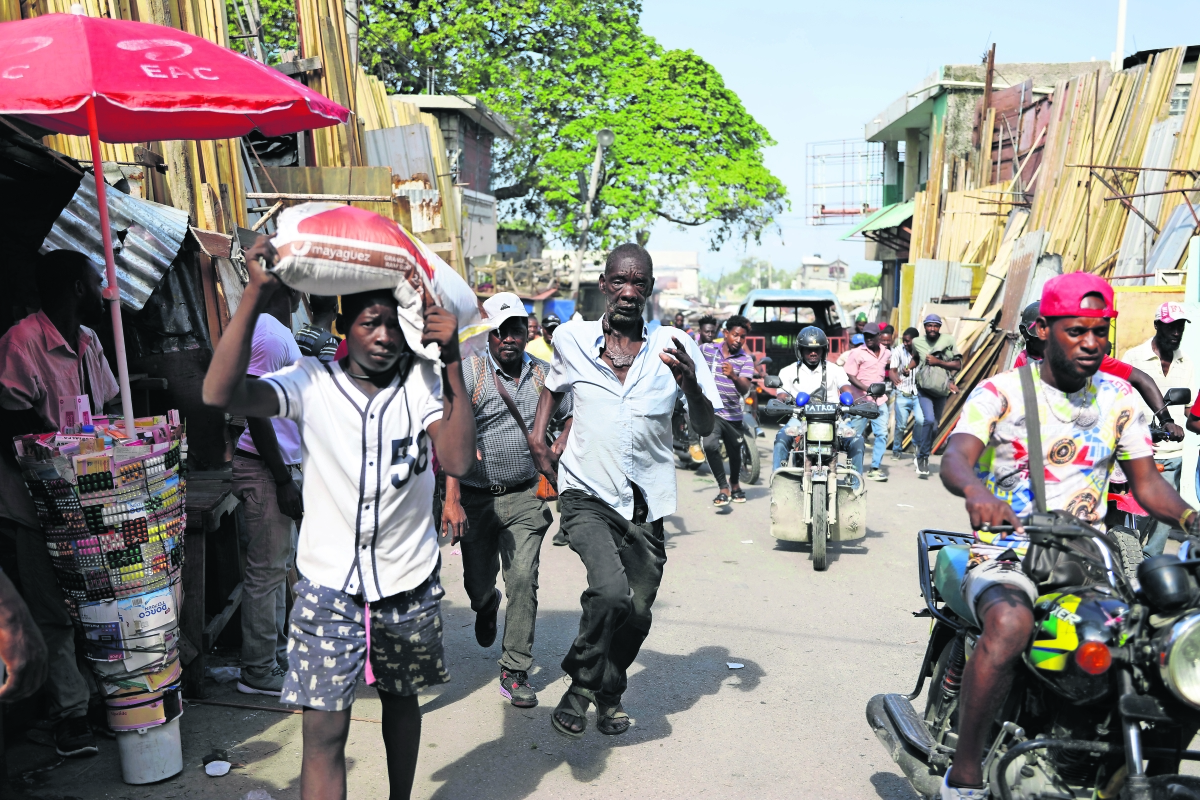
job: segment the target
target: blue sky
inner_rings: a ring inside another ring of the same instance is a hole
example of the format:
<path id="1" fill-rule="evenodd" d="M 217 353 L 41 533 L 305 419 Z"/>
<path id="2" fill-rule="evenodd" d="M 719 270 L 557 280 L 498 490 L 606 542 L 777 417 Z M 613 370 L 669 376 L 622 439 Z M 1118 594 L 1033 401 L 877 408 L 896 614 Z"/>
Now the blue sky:
<path id="1" fill-rule="evenodd" d="M 804 213 L 805 143 L 863 136 L 863 124 L 942 64 L 978 63 L 991 41 L 997 42 L 997 62 L 1108 60 L 1116 45 L 1117 0 L 985 3 L 854 0 L 831 2 L 756 0 L 745 4 L 708 0 L 643 0 L 642 28 L 666 47 L 693 50 L 715 66 L 752 114 L 770 131 L 777 144 L 766 152 L 766 165 L 787 185 L 793 208 L 780 219 L 781 233 L 770 232 L 759 246 L 728 243 L 718 252 L 710 252 L 705 234 L 661 223 L 652 232 L 649 247 L 656 250 L 698 250 L 705 274 L 715 276 L 724 267 L 732 270 L 745 254 L 769 258 L 777 267 L 794 268 L 805 254 L 840 255 L 856 269 L 879 267 L 863 260 L 863 244 L 837 241 L 847 228 L 806 226 Z M 1195 0 L 1129 0 L 1124 54 L 1143 49 L 1200 43 L 1200 3 Z"/>

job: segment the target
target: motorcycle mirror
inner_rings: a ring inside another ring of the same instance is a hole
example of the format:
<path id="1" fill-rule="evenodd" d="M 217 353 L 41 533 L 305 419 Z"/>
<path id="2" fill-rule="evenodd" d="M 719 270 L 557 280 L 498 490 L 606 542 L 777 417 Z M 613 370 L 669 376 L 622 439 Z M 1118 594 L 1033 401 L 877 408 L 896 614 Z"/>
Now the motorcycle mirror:
<path id="1" fill-rule="evenodd" d="M 798 392 L 795 398 L 795 405 L 798 407 L 802 407 L 808 404 L 810 399 L 810 395 L 804 392 Z"/>
<path id="2" fill-rule="evenodd" d="M 1181 609 L 1189 603 L 1192 593 L 1186 569 L 1177 557 L 1165 554 L 1146 559 L 1138 566 L 1138 580 L 1142 591 L 1155 609 L 1167 613 L 1172 613 Z"/>
<path id="3" fill-rule="evenodd" d="M 774 389 L 782 388 L 782 380 L 777 376 L 771 376 L 769 375 L 764 378 L 764 384 L 765 388 Z"/>
<path id="4" fill-rule="evenodd" d="M 1169 406 L 1180 405 L 1188 405 L 1191 401 L 1191 393 L 1190 389 L 1181 387 L 1175 387 L 1167 390 L 1164 396 L 1165 404 Z"/>
<path id="5" fill-rule="evenodd" d="M 873 397 L 882 397 L 886 392 L 886 385 L 880 381 L 869 385 L 868 390 L 868 394 Z"/>

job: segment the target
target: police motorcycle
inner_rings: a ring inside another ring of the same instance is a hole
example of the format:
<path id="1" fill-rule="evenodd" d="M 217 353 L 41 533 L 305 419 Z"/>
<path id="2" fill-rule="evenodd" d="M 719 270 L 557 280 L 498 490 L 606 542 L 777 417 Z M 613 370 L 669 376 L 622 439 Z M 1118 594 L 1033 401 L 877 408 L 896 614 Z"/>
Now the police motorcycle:
<path id="1" fill-rule="evenodd" d="M 846 462 L 846 453 L 838 447 L 839 426 L 845 426 L 841 435 L 854 435 L 846 424 L 845 417 L 858 416 L 873 419 L 883 412 L 874 402 L 854 403 L 851 393 L 843 392 L 836 404 L 812 399 L 807 393 L 798 392 L 792 407 L 774 398 L 766 404 L 767 411 L 791 414 L 784 431 L 794 438 L 786 464 L 774 470 L 770 478 L 771 500 L 771 535 L 780 540 L 812 543 L 813 569 L 823 572 L 827 567 L 827 542 L 858 539 L 865 536 L 866 489 L 862 475 Z M 881 397 L 885 392 L 885 383 L 874 383 L 869 388 L 869 397 Z M 778 377 L 770 376 L 766 386 L 778 389 L 782 385 Z"/>
<path id="2" fill-rule="evenodd" d="M 1136 568 L 1136 579 L 1128 578 L 1119 547 L 1111 537 L 1063 511 L 1028 516 L 1023 524 L 1032 544 L 1024 569 L 1039 582 L 1040 595 L 1035 604 L 1035 632 L 1016 670 L 1013 685 L 992 726 L 984 763 L 984 778 L 997 800 L 1116 798 L 1124 800 L 1200 800 L 1200 778 L 1177 774 L 1181 759 L 1200 761 L 1200 752 L 1186 749 L 1200 725 L 1200 593 L 1195 575 L 1200 559 L 1164 555 L 1147 559 Z M 867 722 L 920 795 L 936 799 L 957 744 L 958 702 L 965 667 L 981 632 L 960 591 L 973 537 L 936 530 L 918 532 L 919 581 L 927 608 L 917 616 L 932 616 L 932 628 L 915 687 L 910 694 L 879 694 L 866 705 Z M 927 679 L 931 679 L 923 714 L 912 705 L 921 695 Z M 1011 531 L 1013 526 L 992 526 L 991 531 Z"/>

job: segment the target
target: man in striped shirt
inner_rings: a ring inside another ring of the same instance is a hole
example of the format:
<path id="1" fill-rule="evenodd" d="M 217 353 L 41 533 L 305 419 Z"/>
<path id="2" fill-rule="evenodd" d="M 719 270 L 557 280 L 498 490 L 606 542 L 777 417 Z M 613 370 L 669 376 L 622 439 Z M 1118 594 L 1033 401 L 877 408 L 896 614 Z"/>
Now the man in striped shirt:
<path id="1" fill-rule="evenodd" d="M 745 316 L 735 315 L 726 320 L 724 342 L 701 345 L 701 353 L 715 380 L 722 402 L 721 407 L 715 409 L 716 423 L 712 433 L 704 439 L 704 447 L 710 468 L 720 488 L 712 504 L 718 507 L 727 506 L 731 502 L 746 503 L 746 496 L 740 485 L 742 430 L 742 397 L 750 388 L 750 381 L 754 373 L 754 358 L 741 348 L 750 330 L 750 322 Z M 723 441 L 731 471 L 727 483 L 720 447 Z"/>

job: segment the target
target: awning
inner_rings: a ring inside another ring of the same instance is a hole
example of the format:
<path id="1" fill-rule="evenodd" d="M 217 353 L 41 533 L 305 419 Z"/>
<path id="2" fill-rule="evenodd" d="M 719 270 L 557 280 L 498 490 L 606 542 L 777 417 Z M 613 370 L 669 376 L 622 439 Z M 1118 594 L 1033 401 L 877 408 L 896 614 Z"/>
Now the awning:
<path id="1" fill-rule="evenodd" d="M 845 235 L 841 237 L 842 241 L 864 232 L 898 227 L 913 216 L 915 201 L 910 200 L 906 202 L 893 204 L 883 207 L 871 215 Z"/>

